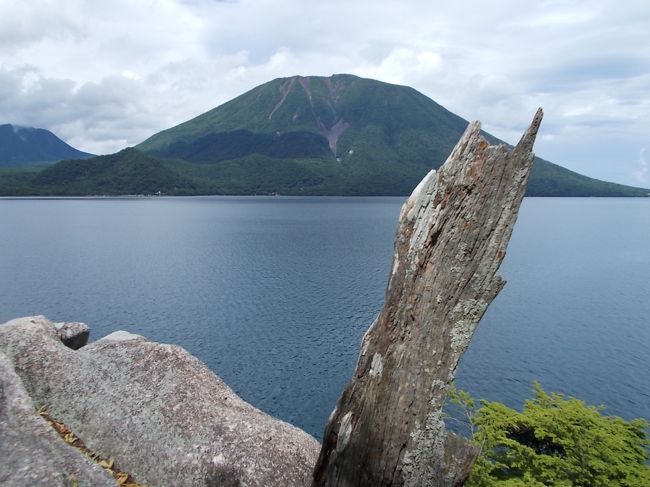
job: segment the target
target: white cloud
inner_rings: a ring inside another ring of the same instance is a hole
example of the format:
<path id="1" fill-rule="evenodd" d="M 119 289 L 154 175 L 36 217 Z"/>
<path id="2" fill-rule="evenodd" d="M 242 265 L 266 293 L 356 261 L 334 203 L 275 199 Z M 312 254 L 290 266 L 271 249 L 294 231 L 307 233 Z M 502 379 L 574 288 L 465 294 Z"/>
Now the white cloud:
<path id="1" fill-rule="evenodd" d="M 487 9 L 480 1 L 444 2 L 417 0 L 410 2 L 259 0 L 220 2 L 204 0 L 117 0 L 108 4 L 78 0 L 15 2 L 0 0 L 0 121 L 47 127 L 85 151 L 110 152 L 139 142 L 151 134 L 202 113 L 270 79 L 297 74 L 326 75 L 345 72 L 413 86 L 460 116 L 482 120 L 487 131 L 514 143 L 538 106 L 544 106 L 546 115 L 537 149 L 538 155 L 593 176 L 636 185 L 638 158 L 629 147 L 645 147 L 650 129 L 650 3 L 643 1 L 615 2 L 611 0 L 547 0 L 529 4 L 510 0 L 494 0 Z"/>
<path id="2" fill-rule="evenodd" d="M 636 171 L 633 172 L 633 176 L 639 184 L 644 184 L 648 183 L 648 165 L 645 157 L 646 149 L 645 147 L 640 150 L 639 155 L 638 167 Z"/>
<path id="3" fill-rule="evenodd" d="M 425 81 L 432 76 L 440 72 L 443 67 L 442 55 L 432 51 L 418 51 L 410 48 L 402 47 L 392 49 L 378 64 L 355 70 L 357 73 L 365 77 L 380 79 L 384 81 L 399 84 L 410 84 L 416 81 Z"/>

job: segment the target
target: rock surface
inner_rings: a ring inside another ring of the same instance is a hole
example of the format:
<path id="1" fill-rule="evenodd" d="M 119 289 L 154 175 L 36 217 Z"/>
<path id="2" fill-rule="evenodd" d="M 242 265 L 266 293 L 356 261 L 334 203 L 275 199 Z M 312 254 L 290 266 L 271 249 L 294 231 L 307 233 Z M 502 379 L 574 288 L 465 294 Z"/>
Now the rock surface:
<path id="1" fill-rule="evenodd" d="M 54 324 L 58 332 L 59 337 L 63 344 L 69 348 L 76 350 L 86 345 L 88 341 L 90 333 L 90 329 L 86 324 L 79 322 L 60 322 Z"/>
<path id="2" fill-rule="evenodd" d="M 106 458 L 113 458 L 120 468 L 134 476 L 137 481 L 152 486 L 182 485 L 187 486 L 230 485 L 263 486 L 296 486 L 309 484 L 319 448 L 318 442 L 301 430 L 265 414 L 243 401 L 202 363 L 180 347 L 149 342 L 142 337 L 123 332 L 117 333 L 74 351 L 61 344 L 55 326 L 42 316 L 14 320 L 0 326 L 0 351 L 5 353 L 36 406 L 46 406 L 50 415 L 63 423 L 82 439 L 88 448 Z M 0 470 L 5 470 L 4 459 L 0 458 Z"/>
<path id="3" fill-rule="evenodd" d="M 510 151 L 505 145 L 492 146 L 480 135 L 480 123 L 472 122 L 440 171 L 429 173 L 402 207 L 395 245 L 395 252 L 383 310 L 364 337 L 355 373 L 340 399 L 325 431 L 323 446 L 314 474 L 314 486 L 385 486 L 389 485 L 430 486 L 462 485 L 476 456 L 474 448 L 445 429 L 442 417 L 442 408 L 460 357 L 467 347 L 477 325 L 489 304 L 506 283 L 498 274 L 526 186 L 533 160 L 532 148 L 542 117 L 541 108 L 518 145 Z"/>
<path id="4" fill-rule="evenodd" d="M 21 380 L 15 372 L 11 363 L 4 354 L 0 352 L 0 485 L 16 487 L 51 486 L 69 487 L 75 480 L 78 486 L 116 486 L 116 481 L 96 464 L 88 459 L 77 450 L 67 445 L 59 436 L 35 411 L 34 404 L 24 388 Z"/>

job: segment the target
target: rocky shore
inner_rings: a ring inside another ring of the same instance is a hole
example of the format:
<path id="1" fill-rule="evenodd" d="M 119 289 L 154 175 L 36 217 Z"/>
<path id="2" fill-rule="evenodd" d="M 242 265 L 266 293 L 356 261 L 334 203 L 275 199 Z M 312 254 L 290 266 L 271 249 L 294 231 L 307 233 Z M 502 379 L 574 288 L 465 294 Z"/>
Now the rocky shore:
<path id="1" fill-rule="evenodd" d="M 309 486 L 320 446 L 314 438 L 294 426 L 269 416 L 240 399 L 225 383 L 197 359 L 180 347 L 150 342 L 143 337 L 120 331 L 87 345 L 89 327 L 79 323 L 54 323 L 41 316 L 14 319 L 0 327 L 0 484 L 15 486 L 86 486 L 125 485 L 86 453 L 65 441 L 40 414 L 39 410 L 67 427 L 95 457 L 106 459 L 141 485 L 156 486 L 207 486 L 211 485 L 282 486 Z"/>

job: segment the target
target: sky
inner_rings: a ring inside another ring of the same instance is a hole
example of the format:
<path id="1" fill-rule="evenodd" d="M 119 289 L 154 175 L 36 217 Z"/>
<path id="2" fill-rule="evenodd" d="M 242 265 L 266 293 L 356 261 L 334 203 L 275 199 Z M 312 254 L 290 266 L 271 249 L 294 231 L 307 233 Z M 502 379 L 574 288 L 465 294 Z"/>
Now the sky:
<path id="1" fill-rule="evenodd" d="M 465 1 L 411 0 L 394 1 L 380 0 L 113 0 L 109 2 L 74 0 L 0 0 L 0 122 L 47 128 L 77 148 L 100 155 L 137 144 L 157 132 L 200 114 L 276 77 L 346 73 L 411 86 L 467 120 L 480 120 L 485 130 L 510 143 L 516 143 L 538 106 L 544 107 L 545 117 L 535 150 L 539 156 L 590 177 L 650 188 L 650 2 L 646 0 L 544 0 L 526 3 L 519 0 Z"/>

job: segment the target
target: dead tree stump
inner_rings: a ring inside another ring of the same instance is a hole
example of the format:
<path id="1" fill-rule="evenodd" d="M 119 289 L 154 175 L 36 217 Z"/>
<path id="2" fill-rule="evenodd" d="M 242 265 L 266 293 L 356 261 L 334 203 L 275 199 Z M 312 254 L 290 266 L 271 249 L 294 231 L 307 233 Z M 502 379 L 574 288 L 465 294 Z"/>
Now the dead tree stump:
<path id="1" fill-rule="evenodd" d="M 320 456 L 314 472 L 314 486 L 445 486 L 462 485 L 476 456 L 476 450 L 464 440 L 446 431 L 442 417 L 442 407 L 459 361 L 487 307 L 506 283 L 497 272 L 504 257 L 533 163 L 532 149 L 543 114 L 540 108 L 516 148 L 510 149 L 504 145 L 492 146 L 481 136 L 479 122 L 471 123 L 443 166 L 425 177 L 402 207 L 397 231 L 394 256 L 383 309 L 364 337 L 355 373 L 339 400 L 326 428 Z"/>

